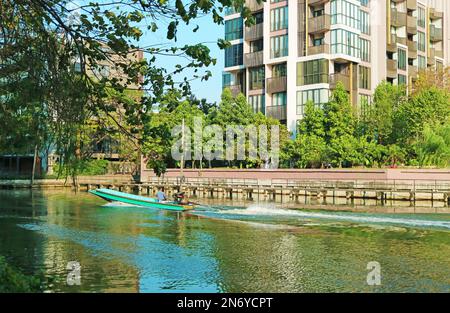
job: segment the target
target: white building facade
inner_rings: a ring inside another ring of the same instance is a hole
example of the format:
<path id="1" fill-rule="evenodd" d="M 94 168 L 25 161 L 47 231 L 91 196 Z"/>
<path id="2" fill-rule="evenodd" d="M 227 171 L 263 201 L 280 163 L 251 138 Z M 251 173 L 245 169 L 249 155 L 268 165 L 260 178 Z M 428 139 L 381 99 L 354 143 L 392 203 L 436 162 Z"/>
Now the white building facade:
<path id="1" fill-rule="evenodd" d="M 269 0 L 259 3 L 255 0 L 248 0 L 246 5 L 252 11 L 256 24 L 246 28 L 238 11 L 227 10 L 225 16 L 225 37 L 232 44 L 225 52 L 225 67 L 223 77 L 223 87 L 229 88 L 234 95 L 243 92 L 255 111 L 260 111 L 285 123 L 290 131 L 295 132 L 297 123 L 303 116 L 305 103 L 311 99 L 317 106 L 327 102 L 338 81 L 342 82 L 349 94 L 353 105 L 361 111 L 366 105 L 370 105 L 374 89 L 383 79 L 395 84 L 411 84 L 417 77 L 419 70 L 427 68 L 442 68 L 450 65 L 450 0 Z"/>

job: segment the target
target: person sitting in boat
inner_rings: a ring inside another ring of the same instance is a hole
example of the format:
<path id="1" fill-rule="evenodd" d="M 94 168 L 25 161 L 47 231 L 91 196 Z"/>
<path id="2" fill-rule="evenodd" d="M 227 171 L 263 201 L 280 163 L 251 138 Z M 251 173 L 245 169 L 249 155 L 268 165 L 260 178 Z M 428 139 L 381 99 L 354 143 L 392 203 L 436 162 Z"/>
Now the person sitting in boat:
<path id="1" fill-rule="evenodd" d="M 164 188 L 160 188 L 156 194 L 156 196 L 159 202 L 163 202 L 163 201 L 167 200 L 166 196 L 164 192 Z"/>
<path id="2" fill-rule="evenodd" d="M 188 200 L 184 192 L 179 192 L 174 194 L 174 200 L 177 204 L 182 205 L 188 204 Z"/>

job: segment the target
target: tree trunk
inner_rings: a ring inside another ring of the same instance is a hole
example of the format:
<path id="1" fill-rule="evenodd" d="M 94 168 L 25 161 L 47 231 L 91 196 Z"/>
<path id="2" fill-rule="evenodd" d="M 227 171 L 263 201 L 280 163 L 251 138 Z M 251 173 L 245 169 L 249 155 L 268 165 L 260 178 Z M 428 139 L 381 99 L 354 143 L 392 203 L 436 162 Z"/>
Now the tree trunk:
<path id="1" fill-rule="evenodd" d="M 38 150 L 38 146 L 36 144 L 35 146 L 33 159 L 33 163 L 31 177 L 31 181 L 30 185 L 32 186 L 34 185 L 35 175 L 36 166 Z"/>

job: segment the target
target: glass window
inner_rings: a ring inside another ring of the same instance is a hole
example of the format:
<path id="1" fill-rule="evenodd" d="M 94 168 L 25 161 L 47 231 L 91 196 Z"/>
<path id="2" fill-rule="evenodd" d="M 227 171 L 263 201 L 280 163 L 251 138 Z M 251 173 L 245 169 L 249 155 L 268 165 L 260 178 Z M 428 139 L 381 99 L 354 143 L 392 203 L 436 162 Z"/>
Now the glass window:
<path id="1" fill-rule="evenodd" d="M 366 62 L 370 62 L 370 53 L 371 45 L 370 41 L 360 38 L 360 56 L 362 60 Z"/>
<path id="2" fill-rule="evenodd" d="M 257 39 L 259 40 L 251 41 L 250 44 L 250 51 L 251 53 L 261 51 L 263 50 L 263 39 Z"/>
<path id="3" fill-rule="evenodd" d="M 308 101 L 312 101 L 316 106 L 323 107 L 323 104 L 327 103 L 329 100 L 329 90 L 327 89 L 311 89 L 313 90 L 298 91 L 297 94 L 297 115 L 304 115 L 305 105 Z"/>
<path id="4" fill-rule="evenodd" d="M 369 1 L 371 0 L 360 0 L 361 5 L 367 7 L 369 6 Z"/>
<path id="5" fill-rule="evenodd" d="M 263 11 L 259 11 L 261 12 L 257 12 L 252 15 L 255 20 L 255 24 L 259 24 L 263 22 L 264 18 Z"/>
<path id="6" fill-rule="evenodd" d="M 360 20 L 361 32 L 365 34 L 370 34 L 370 17 L 368 13 L 364 11 L 360 11 Z"/>
<path id="7" fill-rule="evenodd" d="M 271 46 L 271 58 L 283 57 L 288 55 L 288 35 L 284 35 L 280 36 L 275 36 L 270 38 Z"/>
<path id="8" fill-rule="evenodd" d="M 233 45 L 229 47 L 225 48 L 225 67 L 229 67 L 233 66 L 242 65 L 243 63 L 243 44 L 236 44 L 238 45 Z"/>
<path id="9" fill-rule="evenodd" d="M 252 95 L 254 96 L 249 96 L 248 99 L 249 104 L 252 108 L 254 112 L 262 112 L 264 115 L 265 111 L 265 96 L 263 95 Z"/>
<path id="10" fill-rule="evenodd" d="M 370 68 L 362 66 L 359 66 L 359 88 L 369 90 L 371 89 L 371 73 Z"/>
<path id="11" fill-rule="evenodd" d="M 283 29 L 286 29 L 288 26 L 288 6 L 278 8 L 274 9 L 271 10 L 271 31 L 275 31 Z"/>
<path id="12" fill-rule="evenodd" d="M 265 75 L 265 71 L 264 66 L 260 66 L 262 67 L 249 68 L 250 80 L 250 87 L 249 85 L 250 90 L 261 89 L 265 88 L 264 87 Z"/>
<path id="13" fill-rule="evenodd" d="M 425 33 L 419 31 L 418 34 L 418 50 L 424 52 L 426 51 L 426 38 Z"/>
<path id="14" fill-rule="evenodd" d="M 419 55 L 418 58 L 418 66 L 419 70 L 425 69 L 427 68 L 426 57 Z"/>
<path id="15" fill-rule="evenodd" d="M 228 40 L 234 40 L 238 39 L 243 38 L 243 20 L 242 17 L 234 19 L 225 21 L 225 39 Z"/>
<path id="16" fill-rule="evenodd" d="M 418 26 L 424 28 L 426 25 L 426 17 L 425 8 L 419 6 L 418 9 Z"/>
<path id="17" fill-rule="evenodd" d="M 329 71 L 329 61 L 326 59 L 317 59 L 319 60 L 314 60 L 302 62 L 297 63 L 297 85 L 299 86 L 312 84 L 323 83 L 328 83 Z"/>
<path id="18" fill-rule="evenodd" d="M 285 92 L 281 92 L 277 93 L 273 93 L 272 98 L 272 106 L 285 106 L 287 103 L 287 93 Z"/>
<path id="19" fill-rule="evenodd" d="M 407 79 L 405 75 L 400 75 L 399 73 L 398 78 L 398 85 L 406 85 L 407 83 Z"/>
<path id="20" fill-rule="evenodd" d="M 360 11 L 359 6 L 344 0 L 331 0 L 331 24 L 342 24 L 356 29 L 360 29 L 359 23 Z"/>
<path id="21" fill-rule="evenodd" d="M 287 76 L 287 68 L 286 63 L 281 63 L 283 64 L 277 64 L 273 66 L 272 71 L 272 77 L 283 77 Z"/>
<path id="22" fill-rule="evenodd" d="M 400 49 L 398 49 L 398 68 L 402 70 L 406 70 L 407 63 L 407 59 L 406 54 L 407 56 L 406 50 Z"/>
<path id="23" fill-rule="evenodd" d="M 227 87 L 231 85 L 232 85 L 232 75 L 229 73 L 223 73 L 222 76 L 222 84 L 223 88 Z"/>
<path id="24" fill-rule="evenodd" d="M 355 57 L 359 57 L 359 36 L 355 33 L 350 32 L 342 29 L 331 30 L 331 54 L 344 54 Z"/>

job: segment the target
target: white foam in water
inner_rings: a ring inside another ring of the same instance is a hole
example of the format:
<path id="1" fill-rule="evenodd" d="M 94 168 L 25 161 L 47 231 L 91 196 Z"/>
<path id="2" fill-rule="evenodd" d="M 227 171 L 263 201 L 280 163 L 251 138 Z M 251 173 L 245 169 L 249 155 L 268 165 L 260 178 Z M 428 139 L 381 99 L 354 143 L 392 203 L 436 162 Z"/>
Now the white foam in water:
<path id="1" fill-rule="evenodd" d="M 441 227 L 450 229 L 450 222 L 419 219 L 393 218 L 389 217 L 366 216 L 353 214 L 354 215 L 346 214 L 332 214 L 317 212 L 309 212 L 286 209 L 282 209 L 271 206 L 252 205 L 247 208 L 242 209 L 220 210 L 219 213 L 224 214 L 250 215 L 273 216 L 288 216 L 304 218 L 313 218 L 335 220 L 365 223 L 398 224 L 403 225 L 425 227 Z"/>

